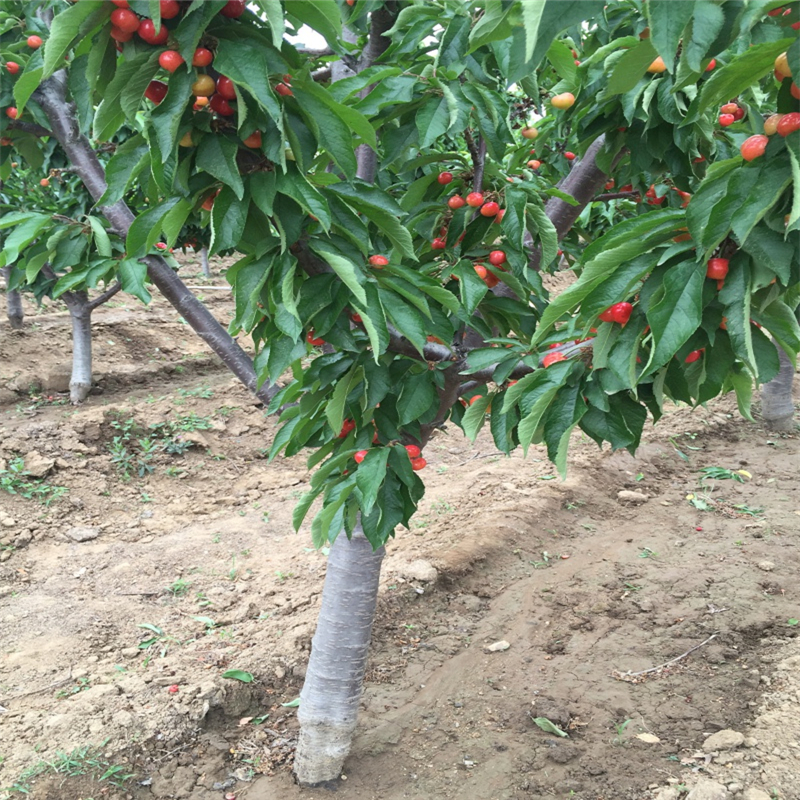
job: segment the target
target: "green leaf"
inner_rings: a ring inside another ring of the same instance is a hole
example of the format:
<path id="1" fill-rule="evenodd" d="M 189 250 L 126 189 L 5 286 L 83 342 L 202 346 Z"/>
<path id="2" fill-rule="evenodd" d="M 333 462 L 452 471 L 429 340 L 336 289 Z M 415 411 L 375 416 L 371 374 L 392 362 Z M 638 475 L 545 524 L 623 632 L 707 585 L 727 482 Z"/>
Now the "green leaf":
<path id="1" fill-rule="evenodd" d="M 720 4 L 712 0 L 698 0 L 694 4 L 693 17 L 691 24 L 691 34 L 684 42 L 684 48 L 682 54 L 690 68 L 696 73 L 702 72 L 702 61 L 707 55 L 711 46 L 717 39 L 725 23 L 725 16 Z"/>
<path id="2" fill-rule="evenodd" d="M 626 51 L 616 62 L 606 87 L 603 93 L 603 97 L 608 97 L 619 94 L 623 94 L 633 89 L 642 77 L 646 74 L 647 68 L 655 59 L 658 55 L 650 39 L 645 39 L 632 48 Z M 652 80 L 658 80 L 654 75 Z"/>
<path id="3" fill-rule="evenodd" d="M 528 213 L 532 216 L 538 227 L 538 236 L 542 250 L 541 264 L 544 265 L 551 263 L 556 257 L 558 252 L 558 236 L 554 225 L 545 211 L 544 207 L 536 203 L 529 203 L 527 207 Z"/>
<path id="4" fill-rule="evenodd" d="M 285 22 L 280 0 L 256 0 L 256 4 L 260 7 L 265 14 L 271 32 L 273 45 L 276 49 L 281 49 L 285 27 Z"/>
<path id="5" fill-rule="evenodd" d="M 231 679 L 244 683 L 251 683 L 255 680 L 253 674 L 249 672 L 236 669 L 228 670 L 222 673 L 222 678 Z"/>
<path id="6" fill-rule="evenodd" d="M 701 324 L 703 306 L 702 299 L 706 268 L 704 263 L 685 262 L 669 269 L 664 278 L 663 286 L 664 296 L 647 311 L 647 318 L 652 330 L 655 345 L 646 370 L 651 373 L 668 362 L 682 345 L 686 343 Z"/>
<path id="7" fill-rule="evenodd" d="M 537 717 L 532 720 L 539 728 L 546 732 L 551 733 L 563 738 L 566 738 L 570 735 L 564 731 L 555 724 L 545 717 Z"/>
<path id="8" fill-rule="evenodd" d="M 93 137 L 101 141 L 109 140 L 118 130 L 126 119 L 121 104 L 122 92 L 127 89 L 130 98 L 130 87 L 134 85 L 141 88 L 139 95 L 139 101 L 146 87 L 158 68 L 158 53 L 149 51 L 138 53 L 117 64 L 115 75 L 108 84 L 98 87 L 103 94 L 103 98 L 96 111 L 93 126 Z M 143 86 L 138 82 L 146 78 Z"/>
<path id="9" fill-rule="evenodd" d="M 5 218 L 3 228 L 9 224 L 17 224 L 15 230 L 10 233 L 3 244 L 2 254 L 5 260 L 5 264 L 13 264 L 19 257 L 20 251 L 24 250 L 47 226 L 53 224 L 50 215 L 38 214 L 30 214 L 23 212 L 16 212 L 22 215 L 16 218 L 13 214 L 6 215 L 13 218 L 11 223 Z"/>
<path id="10" fill-rule="evenodd" d="M 540 0 L 521 0 L 523 24 L 525 32 L 525 61 L 531 61 L 537 44 L 540 23 L 545 6 L 545 3 Z"/>
<path id="11" fill-rule="evenodd" d="M 173 197 L 139 215 L 131 225 L 126 240 L 126 250 L 129 258 L 138 258 L 146 255 L 160 237 L 163 218 L 179 201 L 180 197 Z"/>
<path id="12" fill-rule="evenodd" d="M 416 118 L 416 123 L 420 139 L 420 147 L 425 148 L 444 135 L 450 125 L 450 117 L 448 101 L 444 96 L 431 96 L 417 113 Z"/>
<path id="13" fill-rule="evenodd" d="M 282 129 L 283 117 L 281 105 L 278 101 L 269 82 L 268 77 L 271 70 L 264 47 L 259 40 L 250 39 L 234 33 L 229 40 L 221 37 L 214 58 L 214 69 L 228 77 L 237 85 L 243 87 L 266 112 L 273 121 Z"/>
<path id="14" fill-rule="evenodd" d="M 248 180 L 251 192 L 252 199 L 256 206 L 268 217 L 272 216 L 273 212 L 273 204 L 276 192 L 276 173 L 272 171 L 270 172 L 256 172 L 249 176 Z M 290 194 L 302 207 L 304 205 L 297 196 Z M 304 202 L 308 201 L 304 195 Z M 315 211 L 316 216 L 320 217 Z M 327 210 L 327 203 L 325 206 Z"/>
<path id="15" fill-rule="evenodd" d="M 224 187 L 215 200 L 211 213 L 211 221 L 212 235 L 209 247 L 209 254 L 215 254 L 221 251 L 236 247 L 239 243 L 244 230 L 250 205 L 250 194 L 246 192 L 244 198 L 238 199 L 230 187 Z"/>
<path id="16" fill-rule="evenodd" d="M 143 136 L 137 134 L 118 145 L 106 168 L 106 176 L 107 186 L 105 192 L 98 202 L 98 205 L 112 205 L 124 196 L 131 182 L 137 177 L 148 162 L 150 149 Z"/>
<path id="17" fill-rule="evenodd" d="M 467 437 L 474 442 L 478 433 L 484 424 L 487 411 L 492 401 L 492 395 L 483 395 L 469 405 L 461 420 L 461 424 Z"/>
<path id="18" fill-rule="evenodd" d="M 381 303 L 387 316 L 398 331 L 412 343 L 418 352 L 422 353 L 427 340 L 427 326 L 425 318 L 414 308 L 410 306 L 395 293 L 381 287 L 380 292 Z"/>
<path id="19" fill-rule="evenodd" d="M 774 272 L 784 285 L 788 285 L 790 281 L 792 259 L 795 255 L 795 248 L 791 242 L 785 241 L 781 235 L 763 225 L 757 225 L 751 232 L 744 244 L 742 249 L 751 255 L 756 263 Z"/>
<path id="20" fill-rule="evenodd" d="M 110 259 L 112 252 L 110 239 L 100 219 L 90 215 L 87 219 L 92 229 L 94 236 L 95 246 L 99 255 Z"/>
<path id="21" fill-rule="evenodd" d="M 286 173 L 278 173 L 276 179 L 276 189 L 278 193 L 287 195 L 296 201 L 305 211 L 317 217 L 326 233 L 330 228 L 331 222 L 331 213 L 327 202 L 323 195 L 312 185 L 305 178 L 296 168 L 290 165 Z"/>
<path id="22" fill-rule="evenodd" d="M 577 66 L 571 49 L 566 42 L 559 40 L 555 40 L 551 45 L 547 52 L 547 58 L 553 66 L 557 73 L 562 79 L 571 83 L 574 81 L 577 71 Z"/>
<path id="23" fill-rule="evenodd" d="M 42 57 L 41 50 L 36 50 L 27 63 L 24 70 L 17 79 L 13 86 L 14 103 L 17 108 L 18 114 L 22 114 L 27 101 L 40 84 L 42 79 Z"/>
<path id="24" fill-rule="evenodd" d="M 188 108 L 187 98 L 191 93 L 191 86 L 197 77 L 183 68 L 172 74 L 169 83 L 170 88 L 165 98 L 154 110 L 151 115 L 152 127 L 155 131 L 163 163 L 167 161 L 173 154 L 177 145 L 178 133 L 182 117 Z"/>
<path id="25" fill-rule="evenodd" d="M 573 367 L 572 362 L 557 362 L 549 367 L 536 370 L 531 380 L 526 386 L 526 390 L 522 400 L 522 407 L 524 414 L 518 428 L 518 434 L 523 450 L 526 454 L 542 419 L 553 399 L 570 374 Z"/>
<path id="26" fill-rule="evenodd" d="M 244 197 L 244 188 L 236 160 L 238 146 L 236 142 L 223 135 L 204 136 L 197 149 L 196 164 L 198 168 L 204 170 L 214 177 L 232 188 L 239 199 Z"/>
<path id="27" fill-rule="evenodd" d="M 366 305 L 367 299 L 363 284 L 367 278 L 356 266 L 353 262 L 317 241 L 312 239 L 311 248 L 328 263 L 337 275 L 353 294 L 359 302 Z"/>
<path id="28" fill-rule="evenodd" d="M 146 304 L 151 300 L 151 296 L 145 285 L 145 281 L 147 276 L 147 268 L 144 263 L 134 258 L 128 258 L 120 261 L 117 270 L 117 275 L 122 286 L 123 291 L 136 297 Z"/>
<path id="29" fill-rule="evenodd" d="M 363 367 L 354 363 L 348 373 L 338 380 L 330 400 L 325 407 L 325 414 L 329 424 L 335 434 L 339 433 L 343 424 L 346 400 L 351 391 L 363 378 Z"/>
<path id="30" fill-rule="evenodd" d="M 301 701 L 299 696 L 293 700 L 289 702 L 285 703 L 281 703 L 282 707 L 294 708 L 299 707 Z"/>
<path id="31" fill-rule="evenodd" d="M 107 3 L 100 0 L 81 0 L 68 6 L 65 10 L 55 16 L 52 21 L 49 34 L 44 45 L 43 79 L 48 78 L 64 65 L 64 57 L 69 51 L 79 34 L 87 32 L 100 25 L 108 18 L 113 9 Z"/>
<path id="32" fill-rule="evenodd" d="M 377 498 L 378 492 L 386 476 L 387 464 L 390 453 L 390 447 L 371 448 L 362 462 L 356 470 L 356 485 L 362 494 L 361 505 L 362 514 L 367 515 L 371 512 Z"/>
<path id="33" fill-rule="evenodd" d="M 322 35 L 337 53 L 340 49 L 340 39 L 342 31 L 341 11 L 335 0 L 284 0 L 284 7 L 287 14 L 295 17 L 308 26 Z"/>
<path id="34" fill-rule="evenodd" d="M 693 17 L 695 9 L 695 4 L 689 0 L 666 2 L 662 0 L 648 0 L 646 8 L 650 30 L 650 39 L 657 52 L 663 59 L 669 71 L 673 70 L 673 64 L 684 30 Z"/>
<path id="35" fill-rule="evenodd" d="M 407 374 L 403 381 L 401 392 L 397 403 L 400 425 L 405 425 L 424 416 L 430 410 L 436 399 L 436 395 L 431 376 L 426 372 L 414 374 Z"/>

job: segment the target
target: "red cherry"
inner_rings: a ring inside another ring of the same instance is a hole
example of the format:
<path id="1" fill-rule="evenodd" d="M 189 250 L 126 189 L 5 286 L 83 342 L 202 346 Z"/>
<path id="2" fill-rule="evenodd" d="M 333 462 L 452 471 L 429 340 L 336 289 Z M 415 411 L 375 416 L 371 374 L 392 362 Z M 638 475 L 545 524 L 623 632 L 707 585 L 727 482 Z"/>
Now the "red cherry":
<path id="1" fill-rule="evenodd" d="M 283 77 L 283 82 L 287 84 L 287 85 L 291 85 L 292 80 L 292 76 L 289 74 L 284 74 Z"/>
<path id="2" fill-rule="evenodd" d="M 549 367 L 551 364 L 567 360 L 567 357 L 563 353 L 559 352 L 557 353 L 552 353 L 547 355 L 543 358 L 542 363 L 545 368 Z"/>
<path id="3" fill-rule="evenodd" d="M 505 209 L 501 209 L 498 213 L 495 219 L 495 223 L 499 224 L 501 223 L 506 212 Z"/>
<path id="4" fill-rule="evenodd" d="M 731 102 L 725 104 L 720 107 L 720 112 L 724 114 L 734 114 L 739 107 L 737 103 Z"/>
<path id="5" fill-rule="evenodd" d="M 572 160 L 576 158 L 575 154 L 569 151 L 565 151 L 567 152 L 564 152 L 564 157 L 568 160 Z"/>
<path id="6" fill-rule="evenodd" d="M 480 209 L 480 214 L 487 217 L 491 217 L 496 216 L 500 209 L 498 203 L 492 201 L 482 205 Z"/>
<path id="7" fill-rule="evenodd" d="M 160 0 L 160 15 L 162 19 L 172 19 L 180 13 L 180 6 L 177 0 Z"/>
<path id="8" fill-rule="evenodd" d="M 312 345 L 317 346 L 324 344 L 325 340 L 316 336 L 314 329 L 310 329 L 306 335 L 306 339 L 308 343 Z"/>
<path id="9" fill-rule="evenodd" d="M 6 68 L 9 73 L 13 75 L 19 73 L 20 69 L 20 65 L 17 63 L 9 60 L 6 64 Z"/>
<path id="10" fill-rule="evenodd" d="M 155 27 L 152 19 L 143 19 L 138 27 L 138 35 L 145 41 L 150 44 L 159 45 L 166 43 L 169 33 L 166 27 L 162 25 L 158 34 L 155 33 Z"/>
<path id="11" fill-rule="evenodd" d="M 488 288 L 494 288 L 500 281 L 498 277 L 492 273 L 487 271 L 487 275 L 484 281 Z"/>
<path id="12" fill-rule="evenodd" d="M 356 463 L 362 463 L 366 456 L 369 450 L 360 450 L 355 453 L 353 457 Z"/>
<path id="13" fill-rule="evenodd" d="M 210 50 L 201 47 L 196 49 L 192 59 L 192 65 L 196 67 L 205 67 L 211 64 L 213 60 L 213 55 Z"/>
<path id="14" fill-rule="evenodd" d="M 739 107 L 733 114 L 735 121 L 739 121 L 744 118 L 745 114 L 745 110 L 743 108 Z"/>
<path id="15" fill-rule="evenodd" d="M 280 83 L 275 87 L 275 91 L 281 96 L 288 97 L 293 96 L 293 93 L 289 86 L 284 83 Z"/>
<path id="16" fill-rule="evenodd" d="M 255 149 L 260 149 L 262 145 L 262 136 L 261 131 L 256 130 L 246 138 L 243 140 L 243 144 L 248 147 Z"/>
<path id="17" fill-rule="evenodd" d="M 411 466 L 414 471 L 419 471 L 423 469 L 427 466 L 427 462 L 425 458 L 419 457 L 411 459 Z"/>
<path id="18" fill-rule="evenodd" d="M 111 0 L 112 3 L 119 8 L 126 8 L 126 10 L 129 6 L 128 0 Z"/>
<path id="19" fill-rule="evenodd" d="M 345 438 L 356 427 L 355 422 L 351 419 L 345 419 L 340 432 L 338 438 Z"/>
<path id="20" fill-rule="evenodd" d="M 368 260 L 371 266 L 377 268 L 381 268 L 389 264 L 389 259 L 382 255 L 371 255 Z"/>
<path id="21" fill-rule="evenodd" d="M 702 356 L 704 352 L 704 348 L 692 351 L 687 355 L 685 359 L 685 363 L 693 363 L 699 360 Z"/>
<path id="22" fill-rule="evenodd" d="M 221 116 L 232 116 L 235 112 L 234 108 L 230 106 L 227 100 L 218 94 L 215 94 L 210 98 L 209 105 L 211 109 Z"/>
<path id="23" fill-rule="evenodd" d="M 179 686 L 176 684 L 174 684 L 169 686 L 167 691 L 171 694 L 175 694 L 179 692 Z"/>
<path id="24" fill-rule="evenodd" d="M 489 258 L 489 262 L 494 266 L 500 266 L 506 262 L 507 258 L 505 252 L 500 250 L 490 251 Z"/>
<path id="25" fill-rule="evenodd" d="M 433 240 L 431 244 L 431 248 L 435 250 L 441 250 L 446 249 L 447 244 L 445 240 L 437 237 Z"/>
<path id="26" fill-rule="evenodd" d="M 723 280 L 729 272 L 729 260 L 724 258 L 711 258 L 707 264 L 707 277 L 716 280 Z"/>
<path id="27" fill-rule="evenodd" d="M 772 10 L 768 12 L 768 16 L 772 17 L 776 17 L 783 13 L 783 7 L 781 7 Z"/>
<path id="28" fill-rule="evenodd" d="M 711 60 L 705 69 L 705 72 L 709 72 L 713 70 L 714 69 L 716 65 L 716 61 L 715 59 L 711 59 Z"/>
<path id="29" fill-rule="evenodd" d="M 762 156 L 769 142 L 768 136 L 762 134 L 752 136 L 745 140 L 740 147 L 740 152 L 744 160 L 749 162 L 758 157 Z M 798 118 L 800 118 L 800 114 L 797 114 Z"/>
<path id="30" fill-rule="evenodd" d="M 110 36 L 118 42 L 126 42 L 132 39 L 134 34 L 130 32 L 124 32 L 113 26 L 112 27 L 110 32 Z"/>
<path id="31" fill-rule="evenodd" d="M 785 137 L 796 130 L 800 129 L 800 113 L 796 112 L 792 112 L 784 115 L 777 124 L 777 132 L 780 136 Z"/>
<path id="32" fill-rule="evenodd" d="M 459 195 L 454 195 L 449 198 L 447 202 L 450 209 L 456 210 L 462 207 L 466 204 L 464 198 Z"/>
<path id="33" fill-rule="evenodd" d="M 446 185 L 452 182 L 453 178 L 453 173 L 444 171 L 440 173 L 437 177 L 437 182 L 442 185 Z"/>
<path id="34" fill-rule="evenodd" d="M 718 119 L 720 126 L 725 127 L 732 125 L 735 121 L 735 118 L 733 114 L 724 113 L 720 115 Z"/>
<path id="35" fill-rule="evenodd" d="M 32 35 L 27 38 L 27 43 L 30 48 L 35 49 L 40 48 L 43 43 L 43 41 L 41 37 L 37 35 Z"/>
<path id="36" fill-rule="evenodd" d="M 475 264 L 474 269 L 476 273 L 481 280 L 486 280 L 488 274 L 489 274 L 487 269 L 484 265 L 480 264 Z"/>
<path id="37" fill-rule="evenodd" d="M 416 445 L 404 445 L 405 448 L 410 458 L 419 458 L 421 454 L 421 449 Z"/>
<path id="38" fill-rule="evenodd" d="M 159 63 L 162 68 L 171 73 L 175 72 L 185 61 L 178 51 L 172 50 L 165 50 L 159 57 Z"/>
<path id="39" fill-rule="evenodd" d="M 113 26 L 122 31 L 128 33 L 134 33 L 139 29 L 140 23 L 139 17 L 132 11 L 126 8 L 119 8 L 111 13 L 110 20 Z"/>
<path id="40" fill-rule="evenodd" d="M 230 78 L 221 75 L 216 82 L 216 92 L 222 97 L 227 100 L 236 100 L 236 93 L 234 85 Z"/>
<path id="41" fill-rule="evenodd" d="M 352 313 L 349 318 L 355 323 L 362 323 L 363 320 L 360 314 L 356 313 Z"/>
<path id="42" fill-rule="evenodd" d="M 206 198 L 201 206 L 202 210 L 211 211 L 213 207 L 215 199 L 220 190 L 218 189 L 208 196 Z"/>
<path id="43" fill-rule="evenodd" d="M 144 93 L 145 97 L 157 105 L 161 103 L 166 95 L 168 90 L 168 85 L 162 81 L 152 80 L 149 84 Z"/>
<path id="44" fill-rule="evenodd" d="M 224 16 L 230 18 L 236 18 L 241 17 L 245 10 L 245 0 L 229 0 L 219 13 Z"/>
<path id="45" fill-rule="evenodd" d="M 483 204 L 483 194 L 480 192 L 472 192 L 467 195 L 466 199 L 466 203 L 470 206 L 476 208 Z"/>

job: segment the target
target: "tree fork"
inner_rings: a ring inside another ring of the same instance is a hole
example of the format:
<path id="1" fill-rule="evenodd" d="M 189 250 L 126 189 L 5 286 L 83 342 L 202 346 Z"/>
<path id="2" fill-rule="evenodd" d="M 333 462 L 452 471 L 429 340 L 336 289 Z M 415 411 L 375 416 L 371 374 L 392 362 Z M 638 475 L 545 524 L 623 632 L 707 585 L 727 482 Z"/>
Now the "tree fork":
<path id="1" fill-rule="evenodd" d="M 280 387 L 266 382 L 259 389 L 258 380 L 251 359 L 208 310 L 192 293 L 161 257 L 152 255 L 144 258 L 149 278 L 192 328 L 221 359 L 231 372 L 267 406 Z M 59 71 L 40 85 L 33 96 L 47 115 L 55 136 L 95 201 L 99 200 L 106 191 L 105 171 L 86 137 L 81 133 L 74 117 L 74 105 L 66 101 L 66 74 Z M 123 200 L 100 208 L 119 236 L 125 238 L 135 217 Z"/>

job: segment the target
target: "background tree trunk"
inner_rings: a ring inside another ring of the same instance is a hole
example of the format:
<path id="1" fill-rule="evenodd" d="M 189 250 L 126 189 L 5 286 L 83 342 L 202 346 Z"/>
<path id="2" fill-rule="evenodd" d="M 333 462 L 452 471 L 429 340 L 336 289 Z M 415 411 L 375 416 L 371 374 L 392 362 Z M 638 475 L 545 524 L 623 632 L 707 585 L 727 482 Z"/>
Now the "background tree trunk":
<path id="1" fill-rule="evenodd" d="M 211 275 L 208 258 L 208 251 L 207 247 L 203 246 L 200 250 L 198 254 L 203 275 L 207 278 L 211 278 Z"/>
<path id="2" fill-rule="evenodd" d="M 376 605 L 381 566 L 385 551 L 383 547 L 374 552 L 359 523 L 349 541 L 342 531 L 331 547 L 324 584 L 320 613 L 298 711 L 301 728 L 294 764 L 295 775 L 301 784 L 313 786 L 337 779 L 341 773 L 356 725 Z"/>
<path id="3" fill-rule="evenodd" d="M 789 358 L 781 347 L 777 347 L 780 360 L 780 372 L 768 383 L 763 385 L 761 392 L 761 410 L 762 416 L 768 428 L 776 431 L 787 432 L 794 429 L 794 408 L 792 394 L 795 369 Z"/>
<path id="4" fill-rule="evenodd" d="M 18 330 L 23 328 L 23 323 L 24 315 L 21 298 L 19 291 L 10 289 L 10 279 L 11 267 L 7 266 L 0 269 L 4 278 L 6 289 L 6 308 L 8 320 L 12 329 Z"/>

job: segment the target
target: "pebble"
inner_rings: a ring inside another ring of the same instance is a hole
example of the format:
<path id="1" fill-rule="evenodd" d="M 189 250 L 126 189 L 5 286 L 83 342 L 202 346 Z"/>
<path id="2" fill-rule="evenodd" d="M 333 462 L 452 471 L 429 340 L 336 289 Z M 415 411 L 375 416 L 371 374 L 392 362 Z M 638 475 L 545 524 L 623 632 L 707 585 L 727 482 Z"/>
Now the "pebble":
<path id="1" fill-rule="evenodd" d="M 765 560 L 758 563 L 758 568 L 763 571 L 767 572 L 771 572 L 775 569 L 775 565 L 773 562 Z"/>
<path id="2" fill-rule="evenodd" d="M 690 791 L 685 800 L 729 800 L 730 796 L 725 786 L 715 781 L 706 779 L 701 779 L 699 783 Z"/>
<path id="3" fill-rule="evenodd" d="M 745 791 L 743 796 L 743 800 L 771 800 L 771 795 L 764 791 L 755 787 L 751 787 Z"/>
<path id="4" fill-rule="evenodd" d="M 703 744 L 703 751 L 707 753 L 717 751 L 724 751 L 733 750 L 744 744 L 745 738 L 742 733 L 728 729 L 724 729 L 713 734 L 706 739 Z"/>
<path id="5" fill-rule="evenodd" d="M 427 582 L 434 583 L 438 578 L 438 572 L 434 566 L 429 562 L 422 559 L 418 559 L 405 566 L 399 567 L 398 572 L 405 578 L 422 582 Z"/>
<path id="6" fill-rule="evenodd" d="M 485 650 L 489 652 L 501 652 L 509 649 L 511 645 L 508 641 L 501 640 L 489 645 L 485 647 Z"/>
<path id="7" fill-rule="evenodd" d="M 645 503 L 650 499 L 648 495 L 637 491 L 622 490 L 617 493 L 618 502 L 635 505 L 640 505 Z"/>
<path id="8" fill-rule="evenodd" d="M 99 528 L 91 527 L 76 526 L 68 529 L 66 532 L 66 536 L 76 542 L 83 542 L 92 540 L 97 538 L 100 534 Z"/>

